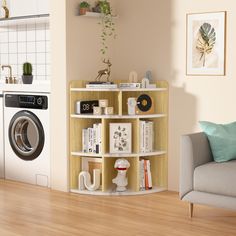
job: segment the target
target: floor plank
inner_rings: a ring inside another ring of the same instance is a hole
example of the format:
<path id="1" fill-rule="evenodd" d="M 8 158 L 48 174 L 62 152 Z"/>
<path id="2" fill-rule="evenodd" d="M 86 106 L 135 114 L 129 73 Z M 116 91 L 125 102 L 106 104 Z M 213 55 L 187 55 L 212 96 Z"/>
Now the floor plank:
<path id="1" fill-rule="evenodd" d="M 28 236 L 55 236 L 76 235 L 91 236 L 95 235 L 100 236 L 114 236 L 118 235 L 143 236 L 155 235 L 162 236 L 197 236 L 201 235 L 206 236 L 231 236 L 236 235 L 236 212 L 232 212 L 220 209 L 211 208 L 203 206 L 198 206 L 194 208 L 194 218 L 188 219 L 188 204 L 183 202 L 179 201 L 177 193 L 169 192 L 139 196 L 117 197 L 86 196 L 67 193 L 63 193 L 29 185 L 7 181 L 0 180 L 0 236 L 16 236 L 21 235 Z"/>

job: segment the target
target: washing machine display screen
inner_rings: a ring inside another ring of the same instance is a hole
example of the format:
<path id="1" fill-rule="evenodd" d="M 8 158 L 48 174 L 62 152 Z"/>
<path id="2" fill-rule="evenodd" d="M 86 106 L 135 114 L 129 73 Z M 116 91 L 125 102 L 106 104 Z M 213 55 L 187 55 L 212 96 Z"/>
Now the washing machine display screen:
<path id="1" fill-rule="evenodd" d="M 21 104 L 35 104 L 35 97 L 33 96 L 19 96 L 19 100 Z"/>

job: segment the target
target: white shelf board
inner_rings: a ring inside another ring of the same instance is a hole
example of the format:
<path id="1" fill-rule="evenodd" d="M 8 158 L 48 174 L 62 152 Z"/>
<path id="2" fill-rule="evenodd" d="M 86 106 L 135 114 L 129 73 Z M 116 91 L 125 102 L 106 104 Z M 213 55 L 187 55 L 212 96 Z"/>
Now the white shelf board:
<path id="1" fill-rule="evenodd" d="M 50 18 L 49 14 L 44 14 L 40 15 L 34 15 L 18 17 L 7 18 L 5 19 L 0 19 L 0 28 L 2 28 L 12 26 L 27 24 L 44 23 L 48 23 Z"/>
<path id="2" fill-rule="evenodd" d="M 83 115 L 71 114 L 71 118 L 75 118 L 82 119 L 84 118 L 89 119 L 133 119 L 150 118 L 158 118 L 165 117 L 168 115 L 164 114 L 158 114 L 142 115 L 92 115 L 94 114 Z"/>
<path id="3" fill-rule="evenodd" d="M 101 13 L 87 11 L 86 14 L 82 15 L 78 15 L 81 17 L 98 18 L 99 18 L 103 16 L 103 14 Z M 119 17 L 115 15 L 113 16 L 111 17 L 113 18 L 117 18 Z"/>
<path id="4" fill-rule="evenodd" d="M 137 192 L 135 191 L 128 190 L 124 192 L 120 192 L 112 191 L 104 192 L 100 190 L 95 191 L 81 190 L 75 189 L 71 189 L 70 192 L 80 194 L 92 195 L 109 196 L 122 196 L 127 195 L 125 196 L 134 195 L 143 195 L 152 193 L 156 193 L 164 191 L 167 191 L 167 188 L 165 187 L 152 187 L 154 188 L 150 190 L 138 191 Z"/>
<path id="5" fill-rule="evenodd" d="M 143 153 L 139 153 L 121 154 L 106 153 L 104 154 L 86 153 L 82 152 L 71 152 L 71 155 L 74 156 L 94 157 L 98 157 L 113 158 L 131 157 L 143 157 L 160 156 L 166 154 L 166 151 L 153 151 L 155 152 Z"/>
<path id="6" fill-rule="evenodd" d="M 143 92 L 147 91 L 145 92 L 152 91 L 167 91 L 167 89 L 165 88 L 147 88 L 131 89 L 126 89 L 114 88 L 116 89 L 109 88 L 111 89 L 107 88 L 92 88 L 94 89 L 88 88 L 71 88 L 70 91 L 73 92 L 102 92 L 100 91 L 107 92 L 105 91 L 110 92 L 135 92 L 133 91 L 138 92 Z"/>

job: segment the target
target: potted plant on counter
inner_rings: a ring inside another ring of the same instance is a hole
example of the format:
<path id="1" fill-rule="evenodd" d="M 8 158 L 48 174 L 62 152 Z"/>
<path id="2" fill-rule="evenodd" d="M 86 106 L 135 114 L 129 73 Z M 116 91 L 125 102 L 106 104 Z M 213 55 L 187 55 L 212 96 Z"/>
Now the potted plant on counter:
<path id="1" fill-rule="evenodd" d="M 33 80 L 32 69 L 33 71 L 32 66 L 32 64 L 28 62 L 25 62 L 23 65 L 23 73 L 22 78 L 23 84 L 32 84 Z"/>
<path id="2" fill-rule="evenodd" d="M 79 6 L 79 15 L 85 15 L 87 11 L 90 11 L 90 4 L 88 2 L 84 1 L 80 3 Z"/>

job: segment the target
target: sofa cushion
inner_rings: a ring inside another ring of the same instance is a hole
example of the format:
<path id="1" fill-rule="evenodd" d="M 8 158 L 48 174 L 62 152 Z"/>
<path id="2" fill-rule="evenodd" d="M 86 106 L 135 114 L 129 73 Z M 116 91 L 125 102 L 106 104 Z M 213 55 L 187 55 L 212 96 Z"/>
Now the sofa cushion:
<path id="1" fill-rule="evenodd" d="M 203 121 L 199 121 L 200 125 L 203 130 L 206 134 L 209 140 L 213 156 L 215 161 L 218 162 L 223 162 L 231 160 L 236 159 L 236 122 L 231 123 L 227 124 L 216 124 L 211 122 Z"/>
<path id="2" fill-rule="evenodd" d="M 236 197 L 236 160 L 232 161 L 222 163 L 210 162 L 208 163 L 195 168 L 194 173 L 194 190 L 196 191 L 205 192 L 223 195 Z"/>

